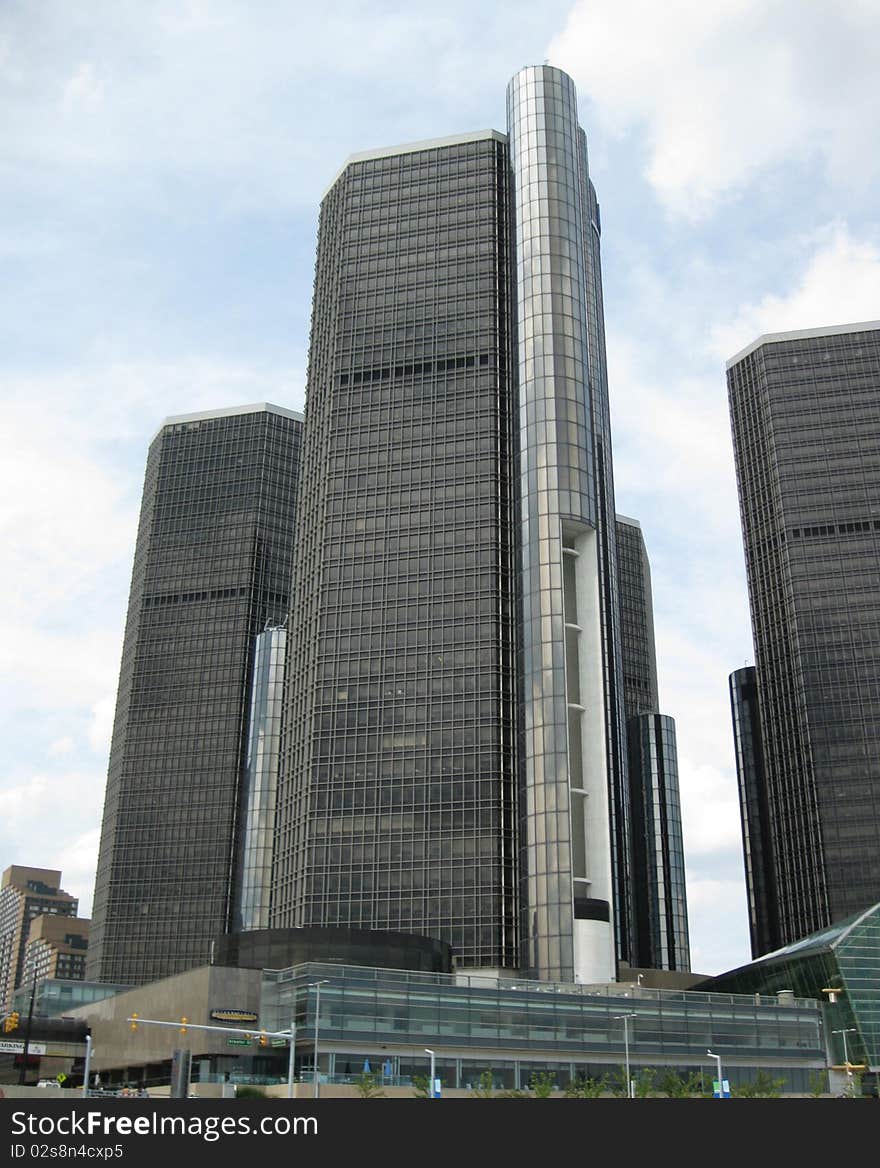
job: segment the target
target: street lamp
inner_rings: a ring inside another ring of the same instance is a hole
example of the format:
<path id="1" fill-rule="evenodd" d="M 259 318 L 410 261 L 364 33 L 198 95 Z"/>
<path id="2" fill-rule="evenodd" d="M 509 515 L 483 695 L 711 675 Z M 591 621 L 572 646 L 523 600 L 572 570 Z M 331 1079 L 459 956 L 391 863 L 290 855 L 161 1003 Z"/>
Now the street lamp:
<path id="1" fill-rule="evenodd" d="M 287 1095 L 289 1099 L 293 1098 L 296 1038 L 296 1023 L 295 1013 L 291 1019 L 289 1045 L 288 1070 Z M 293 1008 L 295 1010 L 295 1001 Z"/>
<path id="2" fill-rule="evenodd" d="M 313 1092 L 314 1098 L 319 1098 L 319 1071 L 318 1067 L 319 1039 L 320 999 L 320 989 L 321 985 L 329 983 L 329 979 L 323 979 L 313 983 L 308 983 L 307 988 L 316 988 L 316 1007 L 314 1031 L 314 1063 Z"/>
<path id="3" fill-rule="evenodd" d="M 833 1030 L 831 1034 L 838 1034 L 842 1035 L 844 1062 L 848 1079 L 848 1091 L 851 1095 L 853 1091 L 852 1072 L 848 1056 L 846 1036 L 849 1033 L 857 1033 L 857 1028 L 854 1027 L 850 1028 Z"/>
<path id="4" fill-rule="evenodd" d="M 83 1082 L 83 1097 L 89 1097 L 89 1078 L 92 1050 L 92 1041 L 91 1034 L 87 1033 L 85 1037 L 86 1051 L 84 1063 Z"/>
<path id="5" fill-rule="evenodd" d="M 435 1054 L 434 1050 L 428 1048 L 424 1048 L 426 1054 L 428 1054 L 430 1058 L 429 1087 L 429 1099 L 435 1098 Z"/>
<path id="6" fill-rule="evenodd" d="M 723 1099 L 724 1097 L 723 1079 L 722 1074 L 721 1056 L 713 1053 L 712 1051 L 707 1049 L 707 1055 L 716 1060 L 718 1081 L 719 1098 Z"/>
<path id="7" fill-rule="evenodd" d="M 613 1020 L 623 1020 L 624 1026 L 625 1062 L 626 1084 L 627 1098 L 633 1098 L 632 1085 L 630 1074 L 629 1039 L 629 1033 L 628 1029 L 629 1019 L 637 1016 L 635 1012 L 630 1012 L 622 1015 L 613 1016 Z"/>

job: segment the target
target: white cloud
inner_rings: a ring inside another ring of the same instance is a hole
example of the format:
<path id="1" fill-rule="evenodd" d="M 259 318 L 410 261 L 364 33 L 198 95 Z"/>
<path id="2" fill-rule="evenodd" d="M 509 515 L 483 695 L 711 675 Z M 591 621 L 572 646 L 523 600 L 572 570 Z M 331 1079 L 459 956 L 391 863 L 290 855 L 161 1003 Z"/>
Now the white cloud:
<path id="1" fill-rule="evenodd" d="M 724 769 L 695 761 L 690 751 L 691 743 L 685 737 L 679 757 L 680 782 L 682 787 L 682 805 L 683 827 L 686 855 L 689 861 L 720 851 L 736 854 L 742 845 L 739 821 L 739 804 L 736 785 L 729 768 Z"/>
<path id="2" fill-rule="evenodd" d="M 727 359 L 765 333 L 863 322 L 880 318 L 880 248 L 873 240 L 855 238 L 845 223 L 838 221 L 825 226 L 804 242 L 804 248 L 811 250 L 802 274 L 794 287 L 782 294 L 766 294 L 759 301 L 740 307 L 732 322 L 716 325 L 711 334 L 711 350 L 720 357 Z"/>
<path id="3" fill-rule="evenodd" d="M 70 754 L 73 750 L 75 745 L 73 739 L 69 735 L 51 742 L 47 749 L 47 754 L 51 757 L 58 757 Z"/>
<path id="4" fill-rule="evenodd" d="M 109 755 L 116 701 L 116 692 L 115 688 L 93 704 L 91 715 L 91 721 L 88 732 L 88 737 L 91 747 L 95 752 Z"/>
<path id="5" fill-rule="evenodd" d="M 716 975 L 747 963 L 751 959 L 746 905 L 742 881 L 711 876 L 688 879 L 688 909 L 691 944 L 691 969 L 696 973 Z"/>
<path id="6" fill-rule="evenodd" d="M 100 827 L 94 827 L 72 837 L 68 837 L 58 850 L 56 866 L 62 870 L 64 889 L 79 899 L 78 916 L 85 918 L 90 918 L 93 894 L 97 855 L 100 841 Z"/>
<path id="7" fill-rule="evenodd" d="M 64 87 L 61 100 L 62 109 L 65 115 L 70 115 L 79 110 L 94 112 L 102 105 L 104 94 L 104 83 L 97 76 L 94 66 L 87 62 L 80 65 Z"/>
<path id="8" fill-rule="evenodd" d="M 48 174 L 68 165 L 88 164 L 106 179 L 121 175 L 132 192 L 142 183 L 154 199 L 158 184 L 168 206 L 180 210 L 180 198 L 166 191 L 162 179 L 213 181 L 212 202 L 247 209 L 299 205 L 313 210 L 320 191 L 349 152 L 388 142 L 363 140 L 363 105 L 368 102 L 374 119 L 384 117 L 395 142 L 483 126 L 456 118 L 444 126 L 448 110 L 473 109 L 474 95 L 495 92 L 494 110 L 503 115 L 503 85 L 526 45 L 545 41 L 551 16 L 523 0 L 476 9 L 464 0 L 452 0 L 441 7 L 341 0 L 323 8 L 281 0 L 264 0 L 257 12 L 236 0 L 213 0 L 209 5 L 158 0 L 146 6 L 126 0 L 92 0 L 86 16 L 75 6 L 55 5 L 52 21 L 39 21 L 26 11 L 8 18 L 5 38 L 22 77 L 0 97 L 0 113 L 9 164 Z"/>
<path id="9" fill-rule="evenodd" d="M 673 211 L 694 217 L 712 210 L 718 202 L 742 190 L 759 172 L 782 163 L 820 159 L 828 175 L 837 183 L 863 182 L 878 171 L 878 157 L 867 145 L 874 141 L 880 110 L 880 91 L 874 82 L 880 63 L 880 8 L 866 0 L 844 0 L 831 4 L 805 4 L 800 0 L 670 0 L 577 0 L 561 33 L 551 43 L 548 56 L 576 79 L 581 97 L 590 99 L 602 124 L 615 133 L 642 128 L 647 148 L 646 176 L 662 201 Z"/>

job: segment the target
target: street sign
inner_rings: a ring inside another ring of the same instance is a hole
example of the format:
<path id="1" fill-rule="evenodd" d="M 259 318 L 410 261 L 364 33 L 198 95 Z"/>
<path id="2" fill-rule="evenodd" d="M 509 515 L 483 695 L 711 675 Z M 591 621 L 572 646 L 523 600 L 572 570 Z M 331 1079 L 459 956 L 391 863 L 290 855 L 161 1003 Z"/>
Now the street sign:
<path id="1" fill-rule="evenodd" d="M 227 1038 L 227 1046 L 249 1047 L 251 1044 L 251 1040 L 243 1038 Z"/>
<path id="2" fill-rule="evenodd" d="M 283 1038 L 276 1038 L 271 1041 L 271 1047 L 282 1047 L 287 1046 L 288 1040 Z"/>
<path id="3" fill-rule="evenodd" d="M 0 1053 L 6 1053 L 19 1054 L 24 1052 L 24 1042 L 20 1041 L 0 1040 Z M 48 1052 L 45 1043 L 29 1041 L 28 1046 L 28 1055 L 44 1055 Z"/>

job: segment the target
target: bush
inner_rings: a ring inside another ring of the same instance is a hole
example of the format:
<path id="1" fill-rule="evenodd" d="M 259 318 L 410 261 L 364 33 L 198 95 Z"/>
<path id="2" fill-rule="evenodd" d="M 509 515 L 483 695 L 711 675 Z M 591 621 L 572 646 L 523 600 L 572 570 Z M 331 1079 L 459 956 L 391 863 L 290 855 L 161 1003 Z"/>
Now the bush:
<path id="1" fill-rule="evenodd" d="M 366 1099 L 380 1098 L 385 1096 L 380 1086 L 379 1080 L 375 1074 L 370 1072 L 365 1071 L 356 1078 L 354 1082 L 360 1098 Z"/>

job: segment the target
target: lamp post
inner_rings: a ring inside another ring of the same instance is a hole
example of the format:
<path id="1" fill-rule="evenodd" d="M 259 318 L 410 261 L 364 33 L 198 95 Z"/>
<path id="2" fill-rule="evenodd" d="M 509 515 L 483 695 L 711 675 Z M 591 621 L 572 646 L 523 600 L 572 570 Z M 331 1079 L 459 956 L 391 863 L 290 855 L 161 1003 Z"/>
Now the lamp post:
<path id="1" fill-rule="evenodd" d="M 92 1052 L 92 1039 L 89 1032 L 85 1037 L 86 1051 L 84 1063 L 83 1082 L 82 1092 L 84 1097 L 89 1097 L 89 1077 Z"/>
<path id="2" fill-rule="evenodd" d="M 295 1059 L 296 1027 L 295 1017 L 291 1019 L 289 1045 L 288 1077 L 287 1088 L 287 1098 L 293 1098 L 294 1073 Z"/>
<path id="3" fill-rule="evenodd" d="M 635 1012 L 631 1012 L 620 1015 L 613 1016 L 613 1020 L 622 1020 L 624 1025 L 625 1065 L 627 1099 L 633 1097 L 630 1073 L 629 1040 L 629 1033 L 628 1029 L 629 1019 L 637 1016 Z"/>
<path id="4" fill-rule="evenodd" d="M 330 979 L 323 979 L 313 983 L 308 983 L 308 988 L 316 988 L 316 1007 L 314 1031 L 314 1063 L 313 1092 L 314 1098 L 319 1098 L 319 1071 L 318 1067 L 319 1039 L 320 999 L 320 986 L 327 983 Z"/>
<path id="5" fill-rule="evenodd" d="M 435 1099 L 435 1051 L 428 1048 L 424 1048 L 426 1054 L 428 1054 L 430 1058 L 429 1085 L 429 1099 Z"/>
<path id="6" fill-rule="evenodd" d="M 718 1081 L 719 1098 L 724 1099 L 723 1088 L 723 1080 L 722 1073 L 721 1056 L 714 1053 L 710 1050 L 707 1049 L 707 1055 L 716 1060 Z"/>
<path id="7" fill-rule="evenodd" d="M 831 1034 L 840 1034 L 842 1038 L 844 1059 L 844 1063 L 848 1080 L 848 1093 L 853 1094 L 853 1078 L 848 1056 L 846 1035 L 849 1033 L 857 1033 L 857 1028 L 854 1027 L 850 1028 L 833 1030 Z"/>

